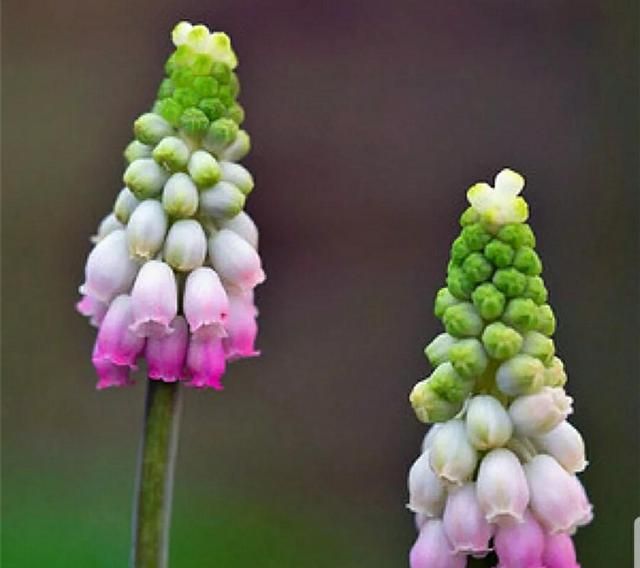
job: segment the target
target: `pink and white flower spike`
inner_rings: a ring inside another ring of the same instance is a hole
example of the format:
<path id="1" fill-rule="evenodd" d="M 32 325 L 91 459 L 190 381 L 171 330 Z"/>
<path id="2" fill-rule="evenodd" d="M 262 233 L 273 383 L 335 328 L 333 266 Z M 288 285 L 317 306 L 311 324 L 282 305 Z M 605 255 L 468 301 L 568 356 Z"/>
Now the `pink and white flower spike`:
<path id="1" fill-rule="evenodd" d="M 250 150 L 250 137 L 242 127 L 245 113 L 237 99 L 239 82 L 235 70 L 238 63 L 227 35 L 221 32 L 211 32 L 204 26 L 180 22 L 171 36 L 176 50 L 167 63 L 167 73 L 151 109 L 136 119 L 133 126 L 134 139 L 123 152 L 127 165 L 122 177 L 123 184 L 114 188 L 114 206 L 99 223 L 85 266 L 85 277 L 75 309 L 99 329 L 92 359 L 99 377 L 98 389 L 130 385 L 139 360 L 146 360 L 147 376 L 152 380 L 220 390 L 228 362 L 260 355 L 256 345 L 258 330 L 254 289 L 266 279 L 258 249 L 259 235 L 255 222 L 243 209 L 256 184 L 251 173 L 240 163 Z M 190 88 L 179 83 L 185 72 L 198 78 Z M 173 98 L 176 94 L 195 102 L 187 106 Z M 226 90 L 230 97 L 217 96 Z"/>
<path id="2" fill-rule="evenodd" d="M 433 311 L 446 328 L 423 350 L 434 371 L 414 386 L 409 398 L 418 420 L 432 425 L 424 437 L 421 453 L 409 470 L 409 508 L 414 514 L 419 536 L 410 554 L 411 568 L 458 566 L 454 552 L 475 558 L 487 556 L 482 562 L 497 568 L 579 568 L 571 535 L 593 519 L 592 506 L 577 475 L 588 466 L 584 438 L 568 420 L 573 411 L 573 399 L 565 390 L 567 376 L 552 339 L 557 324 L 542 275 L 542 263 L 536 251 L 536 236 L 527 222 L 529 207 L 521 196 L 525 178 L 506 168 L 497 175 L 493 185 L 478 182 L 467 193 L 470 206 L 460 217 L 461 233 L 452 243 L 445 286 L 437 292 Z"/>

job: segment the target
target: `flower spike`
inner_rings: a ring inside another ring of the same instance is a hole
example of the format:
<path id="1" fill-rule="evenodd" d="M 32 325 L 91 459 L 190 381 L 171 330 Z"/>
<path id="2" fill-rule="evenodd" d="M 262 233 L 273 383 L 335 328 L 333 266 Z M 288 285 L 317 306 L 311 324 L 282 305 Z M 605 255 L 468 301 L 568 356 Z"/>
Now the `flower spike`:
<path id="1" fill-rule="evenodd" d="M 592 520 L 592 507 L 576 474 L 587 468 L 583 436 L 566 420 L 573 410 L 573 400 L 564 390 L 567 378 L 562 361 L 557 357 L 553 338 L 556 322 L 545 285 L 534 233 L 527 223 L 530 209 L 522 196 L 524 177 L 507 168 L 496 175 L 493 186 L 484 182 L 473 185 L 466 194 L 471 206 L 460 216 L 461 234 L 453 241 L 445 286 L 436 294 L 434 312 L 445 330 L 428 344 L 424 354 L 435 370 L 412 388 L 409 399 L 419 421 L 433 424 L 425 436 L 421 454 L 409 471 L 409 508 L 415 515 L 419 534 L 410 554 L 411 568 L 465 566 L 469 556 L 482 556 L 493 550 L 498 558 L 499 568 L 578 568 L 571 534 Z"/>
<path id="2" fill-rule="evenodd" d="M 165 66 L 165 74 L 152 107 L 133 122 L 134 139 L 125 149 L 124 187 L 118 186 L 113 209 L 100 223 L 87 262 L 77 310 L 99 329 L 92 360 L 99 376 L 98 388 L 131 385 L 130 373 L 139 357 L 146 359 L 150 379 L 166 382 L 184 381 L 189 386 L 220 389 L 227 362 L 260 354 L 254 346 L 257 330 L 254 288 L 265 279 L 258 248 L 258 231 L 253 221 L 244 211 L 245 202 L 255 185 L 253 176 L 239 161 L 250 151 L 250 136 L 241 127 L 245 113 L 237 99 L 241 88 L 236 73 L 238 62 L 229 37 L 221 32 L 210 32 L 206 26 L 180 22 L 170 34 L 175 48 Z"/>

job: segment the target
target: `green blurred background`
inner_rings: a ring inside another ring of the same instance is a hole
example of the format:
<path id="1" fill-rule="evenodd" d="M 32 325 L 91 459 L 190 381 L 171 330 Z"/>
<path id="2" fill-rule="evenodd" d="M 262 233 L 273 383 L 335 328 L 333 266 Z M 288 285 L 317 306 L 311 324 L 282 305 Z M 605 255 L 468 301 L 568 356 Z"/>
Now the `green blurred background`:
<path id="1" fill-rule="evenodd" d="M 247 162 L 258 183 L 247 209 L 259 221 L 268 282 L 259 289 L 262 358 L 233 365 L 222 393 L 187 393 L 177 475 L 171 557 L 173 568 L 364 568 L 403 567 L 414 533 L 411 516 L 404 510 L 406 473 L 424 433 L 406 402 L 410 387 L 428 371 L 421 347 L 439 331 L 430 306 L 443 277 L 466 187 L 508 165 L 523 172 L 552 302 L 560 321 L 556 343 L 569 371 L 569 390 L 576 400 L 574 420 L 587 438 L 591 465 L 583 477 L 596 508 L 596 521 L 577 535 L 583 568 L 630 567 L 632 520 L 640 511 L 638 444 L 638 137 L 637 2 L 412 1 L 207 1 L 107 2 L 7 0 L 2 4 L 3 154 L 2 567 L 124 567 L 127 561 L 133 477 L 145 388 L 96 393 L 90 355 L 94 332 L 73 310 L 91 235 L 121 186 L 122 157 L 133 119 L 151 104 L 170 48 L 169 33 L 175 21 L 186 18 L 230 32 L 241 62 L 239 70 L 254 149 Z"/>

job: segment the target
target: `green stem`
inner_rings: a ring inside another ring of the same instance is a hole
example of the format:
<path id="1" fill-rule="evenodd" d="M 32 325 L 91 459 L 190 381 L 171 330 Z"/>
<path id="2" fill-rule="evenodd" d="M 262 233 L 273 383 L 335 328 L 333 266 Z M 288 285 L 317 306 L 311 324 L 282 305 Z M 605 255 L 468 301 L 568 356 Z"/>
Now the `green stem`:
<path id="1" fill-rule="evenodd" d="M 165 568 L 168 564 L 168 547 L 173 483 L 181 408 L 181 391 L 178 383 L 166 383 L 149 379 L 147 388 L 145 413 L 134 500 L 133 531 L 133 540 L 130 564 L 132 568 Z"/>

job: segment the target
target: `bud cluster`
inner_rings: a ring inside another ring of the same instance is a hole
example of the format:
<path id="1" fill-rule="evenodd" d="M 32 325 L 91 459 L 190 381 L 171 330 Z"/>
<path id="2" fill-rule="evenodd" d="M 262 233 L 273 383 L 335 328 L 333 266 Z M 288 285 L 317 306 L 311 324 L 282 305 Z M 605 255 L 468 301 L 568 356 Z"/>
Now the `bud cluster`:
<path id="1" fill-rule="evenodd" d="M 485 183 L 476 184 L 467 192 L 471 206 L 461 215 L 461 234 L 453 242 L 445 287 L 437 293 L 434 311 L 446 330 L 425 347 L 425 354 L 435 371 L 414 386 L 409 399 L 420 422 L 434 423 L 425 438 L 422 453 L 409 472 L 409 509 L 415 513 L 419 536 L 410 554 L 411 568 L 456 568 L 466 566 L 467 556 L 482 556 L 495 549 L 502 568 L 578 568 L 570 534 L 592 519 L 591 506 L 576 474 L 586 467 L 584 442 L 579 432 L 566 420 L 572 410 L 572 400 L 564 391 L 566 376 L 562 361 L 556 356 L 553 338 L 555 320 L 541 272 L 542 268 L 533 232 L 527 223 L 528 206 L 520 195 L 524 178 L 509 169 L 499 172 L 493 188 Z"/>
<path id="2" fill-rule="evenodd" d="M 237 162 L 249 152 L 249 134 L 239 128 L 245 113 L 237 101 L 239 82 L 234 70 L 238 63 L 226 33 L 210 33 L 206 27 L 182 22 L 175 27 L 172 36 L 176 49 L 167 62 L 166 74 L 152 110 L 134 121 L 134 139 L 123 153 L 128 164 L 123 176 L 124 188 L 118 193 L 112 212 L 101 222 L 85 267 L 85 282 L 80 288 L 82 298 L 76 307 L 99 329 L 92 359 L 99 376 L 98 388 L 130 384 L 130 372 L 141 357 L 146 359 L 150 378 L 171 382 L 183 379 L 188 386 L 220 388 L 227 361 L 258 355 L 254 345 L 257 329 L 253 289 L 265 279 L 258 251 L 258 231 L 252 219 L 242 210 L 255 182 L 248 170 Z"/>

